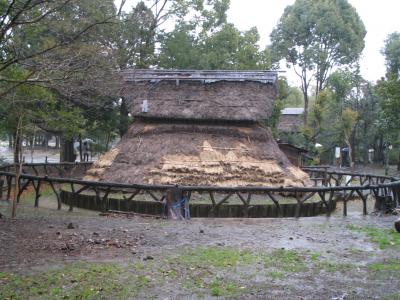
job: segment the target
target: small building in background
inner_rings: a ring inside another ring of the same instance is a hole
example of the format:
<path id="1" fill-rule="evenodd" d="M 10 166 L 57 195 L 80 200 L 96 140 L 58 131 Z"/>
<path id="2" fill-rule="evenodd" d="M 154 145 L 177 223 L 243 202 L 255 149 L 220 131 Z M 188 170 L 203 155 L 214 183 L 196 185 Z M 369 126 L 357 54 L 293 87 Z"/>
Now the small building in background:
<path id="1" fill-rule="evenodd" d="M 305 159 L 309 159 L 311 158 L 307 155 L 308 151 L 302 148 L 293 145 L 289 143 L 282 142 L 278 140 L 278 145 L 280 149 L 287 157 L 292 164 L 298 167 L 302 167 Z"/>
<path id="2" fill-rule="evenodd" d="M 285 108 L 281 110 L 281 114 L 277 128 L 280 134 L 280 138 L 277 142 L 280 149 L 283 153 L 287 156 L 291 163 L 298 167 L 302 167 L 307 159 L 312 161 L 313 157 L 309 155 L 308 151 L 300 147 L 293 145 L 296 144 L 296 138 L 292 138 L 299 135 L 303 126 L 303 118 L 304 108 Z"/>
<path id="3" fill-rule="evenodd" d="M 284 133 L 298 133 L 303 125 L 303 118 L 304 108 L 286 108 L 281 110 L 281 114 L 280 119 L 278 125 L 278 131 Z"/>

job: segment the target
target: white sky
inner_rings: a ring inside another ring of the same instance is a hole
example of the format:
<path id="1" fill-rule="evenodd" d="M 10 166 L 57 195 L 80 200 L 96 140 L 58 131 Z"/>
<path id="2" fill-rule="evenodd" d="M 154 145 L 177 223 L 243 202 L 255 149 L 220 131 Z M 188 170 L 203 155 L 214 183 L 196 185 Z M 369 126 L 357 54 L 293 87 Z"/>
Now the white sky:
<path id="1" fill-rule="evenodd" d="M 380 52 L 384 45 L 384 41 L 389 33 L 396 31 L 400 31 L 400 23 L 399 19 L 400 7 L 400 0 L 348 0 L 355 7 L 367 30 L 365 42 L 365 46 L 360 63 L 362 76 L 367 80 L 374 81 L 385 75 L 385 64 L 384 59 Z M 261 44 L 264 46 L 269 43 L 269 36 L 275 26 L 283 13 L 285 7 L 294 3 L 294 0 L 231 0 L 231 7 L 228 13 L 228 20 L 233 23 L 241 30 L 245 30 L 253 26 L 257 27 L 261 37 Z M 287 76 L 292 85 L 297 83 L 296 75 L 292 72 L 288 71 Z M 283 70 L 286 66 L 281 66 Z"/>
<path id="2" fill-rule="evenodd" d="M 348 0 L 355 7 L 363 22 L 367 30 L 366 43 L 360 63 L 361 67 L 361 72 L 364 78 L 371 81 L 375 81 L 385 75 L 385 66 L 384 59 L 380 52 L 384 45 L 384 41 L 389 33 L 396 31 L 400 31 L 400 23 L 399 19 L 400 7 L 400 0 Z M 228 12 L 228 21 L 233 23 L 241 30 L 246 30 L 254 26 L 257 27 L 261 37 L 261 46 L 263 47 L 269 43 L 269 36 L 282 14 L 286 6 L 293 4 L 296 0 L 231 0 L 231 6 Z M 297 77 L 290 69 L 287 73 L 288 80 L 292 84 L 298 85 Z M 129 10 L 135 0 L 128 0 L 125 9 Z M 281 65 L 281 70 L 285 70 L 285 66 Z"/>

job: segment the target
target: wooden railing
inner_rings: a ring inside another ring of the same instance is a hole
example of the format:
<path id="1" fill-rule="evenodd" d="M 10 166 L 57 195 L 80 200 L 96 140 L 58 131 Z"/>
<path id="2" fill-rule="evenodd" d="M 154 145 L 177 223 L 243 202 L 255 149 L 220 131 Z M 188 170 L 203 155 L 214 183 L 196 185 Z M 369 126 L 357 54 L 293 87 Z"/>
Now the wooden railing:
<path id="1" fill-rule="evenodd" d="M 332 170 L 326 167 L 303 168 L 310 176 L 315 185 L 311 187 L 266 187 L 244 186 L 232 187 L 210 186 L 177 186 L 180 190 L 190 198 L 193 193 L 201 193 L 203 199 L 208 197 L 211 212 L 216 210 L 234 196 L 242 203 L 243 216 L 249 216 L 249 212 L 255 206 L 251 199 L 256 195 L 261 195 L 274 203 L 278 212 L 278 216 L 282 216 L 281 204 L 278 195 L 292 195 L 296 204 L 295 216 L 299 218 L 303 204 L 317 196 L 326 208 L 326 213 L 329 217 L 333 209 L 333 201 L 338 198 L 343 201 L 343 215 L 347 216 L 347 202 L 355 196 L 363 202 L 363 214 L 367 215 L 367 200 L 369 195 L 390 197 L 395 201 L 396 205 L 400 205 L 400 179 L 393 177 L 361 173 L 355 173 Z M 69 188 L 74 194 L 78 195 L 89 191 L 93 193 L 102 210 L 107 211 L 110 207 L 109 202 L 111 195 L 116 193 L 121 194 L 124 201 L 130 201 L 139 195 L 147 195 L 155 201 L 160 202 L 164 201 L 167 190 L 177 187 L 171 185 L 127 184 L 108 182 L 87 181 L 73 177 L 81 177 L 92 163 L 32 163 L 23 165 L 21 175 L 19 179 L 21 188 L 17 196 L 18 201 L 22 194 L 31 185 L 35 194 L 35 207 L 39 206 L 42 186 L 46 184 L 50 186 L 56 197 L 59 210 L 63 206 L 60 195 L 62 188 Z M 7 165 L 0 168 L 0 198 L 10 199 L 15 181 L 16 165 Z M 72 212 L 73 206 L 72 201 L 69 205 Z"/>

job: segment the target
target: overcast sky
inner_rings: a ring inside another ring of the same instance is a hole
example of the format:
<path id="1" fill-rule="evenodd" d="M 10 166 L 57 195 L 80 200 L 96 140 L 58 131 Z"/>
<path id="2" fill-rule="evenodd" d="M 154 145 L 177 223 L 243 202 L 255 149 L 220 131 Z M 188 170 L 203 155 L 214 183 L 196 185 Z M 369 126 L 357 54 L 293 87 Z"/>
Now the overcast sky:
<path id="1" fill-rule="evenodd" d="M 366 43 L 361 60 L 361 71 L 364 78 L 371 81 L 375 81 L 385 75 L 385 68 L 384 59 L 380 52 L 384 45 L 384 41 L 389 33 L 400 31 L 400 23 L 399 19 L 400 7 L 400 0 L 348 0 L 356 9 L 364 23 L 367 30 Z M 269 36 L 282 14 L 286 6 L 293 4 L 296 0 L 231 0 L 231 7 L 228 13 L 228 21 L 233 23 L 241 30 L 246 30 L 254 26 L 257 27 L 261 37 L 261 46 L 264 47 L 269 43 Z M 297 76 L 292 72 L 288 71 L 287 76 L 291 84 L 297 84 Z M 129 10 L 132 4 L 138 0 L 128 0 L 125 9 Z M 117 4 L 121 1 L 116 0 Z M 281 69 L 285 69 L 284 65 Z"/>
<path id="2" fill-rule="evenodd" d="M 400 0 L 348 0 L 355 7 L 363 22 L 367 30 L 366 43 L 361 60 L 361 71 L 364 78 L 371 81 L 375 81 L 385 75 L 385 68 L 384 59 L 380 52 L 384 45 L 384 41 L 389 33 L 396 31 L 400 31 L 400 22 L 399 18 L 400 8 Z M 293 4 L 296 0 L 231 0 L 231 7 L 228 13 L 228 20 L 236 25 L 241 30 L 245 30 L 253 26 L 257 27 L 261 36 L 261 42 L 263 46 L 269 43 L 269 36 L 272 30 L 276 25 L 286 6 Z M 296 75 L 289 71 L 286 75 L 292 84 L 296 79 Z"/>

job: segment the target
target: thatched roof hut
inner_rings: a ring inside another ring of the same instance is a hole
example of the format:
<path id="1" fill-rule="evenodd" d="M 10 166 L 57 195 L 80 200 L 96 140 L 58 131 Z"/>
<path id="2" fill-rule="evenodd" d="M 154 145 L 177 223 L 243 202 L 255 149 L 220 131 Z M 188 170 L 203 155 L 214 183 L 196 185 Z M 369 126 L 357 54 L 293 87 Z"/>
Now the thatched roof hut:
<path id="1" fill-rule="evenodd" d="M 298 168 L 293 166 L 277 145 L 268 128 L 262 126 L 260 121 L 267 119 L 270 115 L 276 95 L 276 72 L 226 71 L 166 71 L 130 70 L 121 72 L 125 82 L 122 95 L 130 102 L 130 110 L 136 120 L 117 146 L 98 160 L 87 174 L 86 179 L 131 183 L 230 186 L 302 186 L 310 184 L 308 176 Z"/>
<path id="2" fill-rule="evenodd" d="M 129 103 L 131 113 L 134 117 L 149 118 L 204 120 L 248 121 L 255 121 L 269 118 L 273 108 L 273 103 L 277 94 L 277 88 L 275 84 L 277 77 L 276 72 L 264 71 L 182 71 L 126 70 L 121 73 L 124 81 L 123 96 Z"/>

